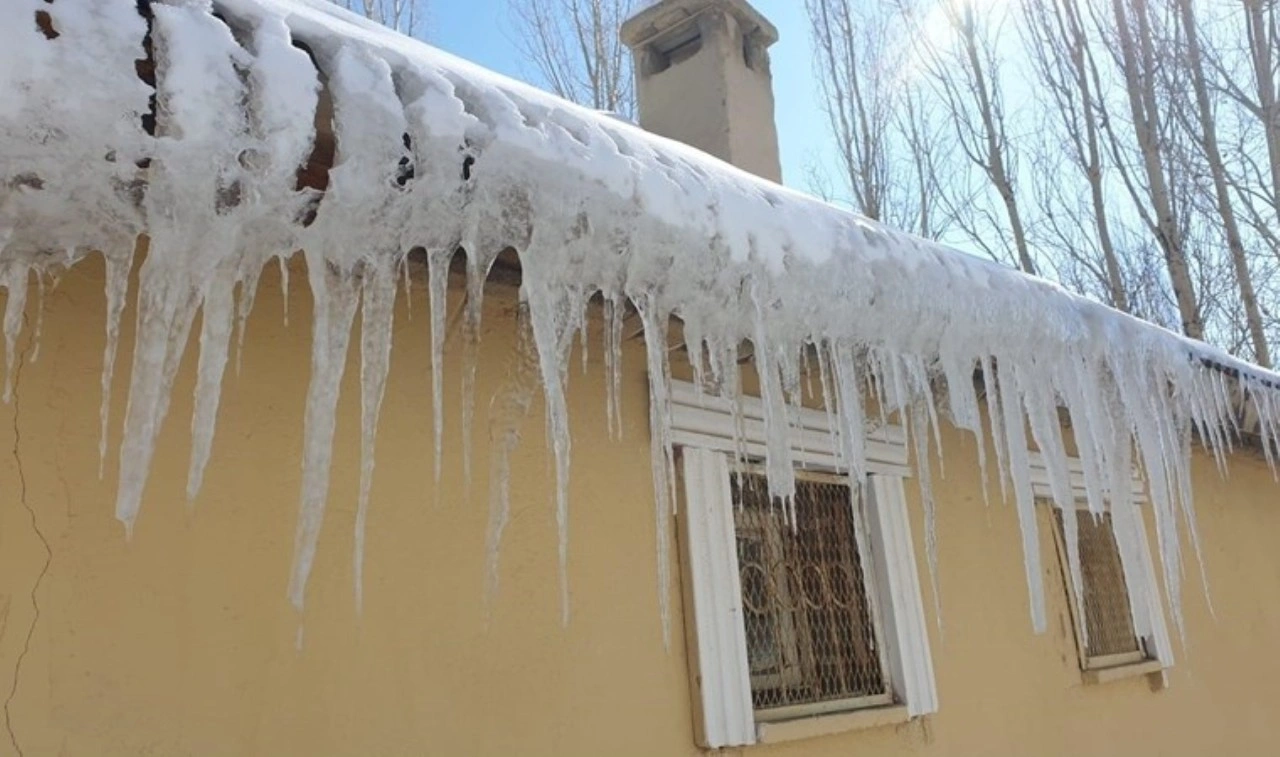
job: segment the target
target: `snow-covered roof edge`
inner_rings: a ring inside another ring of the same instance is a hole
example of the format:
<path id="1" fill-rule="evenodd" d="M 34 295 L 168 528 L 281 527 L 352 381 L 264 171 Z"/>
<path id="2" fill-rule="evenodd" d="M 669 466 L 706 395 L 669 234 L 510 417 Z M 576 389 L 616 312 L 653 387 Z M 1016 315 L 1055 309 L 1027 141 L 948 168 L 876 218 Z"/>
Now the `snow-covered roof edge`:
<path id="1" fill-rule="evenodd" d="M 1263 449 L 1272 461 L 1280 422 L 1280 377 L 1031 277 L 901 233 L 734 169 L 704 154 L 503 78 L 317 0 L 221 0 L 216 3 L 155 3 L 150 28 L 125 4 L 108 0 L 53 4 L 20 0 L 14 13 L 51 13 L 56 39 L 18 22 L 0 28 L 0 146 L 6 157 L 0 180 L 0 281 L 9 291 L 4 333 L 12 356 L 29 272 L 72 263 L 94 248 L 108 257 L 108 344 L 104 374 L 103 435 L 118 325 L 135 237 L 151 239 L 138 293 L 140 313 L 120 459 L 119 518 L 134 521 L 174 376 L 198 309 L 203 315 L 189 490 L 196 495 L 213 440 L 220 385 L 237 323 L 242 330 L 258 275 L 271 258 L 305 249 L 315 306 L 312 384 L 308 394 L 302 495 L 291 596 L 300 607 L 327 497 L 334 409 L 356 308 L 363 309 L 361 393 L 365 417 L 357 555 L 368 501 L 377 419 L 388 362 L 396 272 L 414 246 L 428 250 L 431 288 L 435 423 L 440 446 L 444 268 L 458 245 L 469 253 L 469 328 L 476 328 L 484 277 L 499 250 L 517 249 L 558 464 L 557 518 L 566 524 L 570 449 L 562 369 L 591 297 L 603 292 L 613 355 L 624 300 L 634 303 L 644 323 L 651 381 L 651 419 L 658 522 L 665 525 L 673 483 L 667 409 L 667 322 L 679 316 L 699 372 L 735 393 L 738 344 L 751 339 L 772 443 L 767 463 L 771 488 L 784 497 L 794 486 L 785 420 L 810 355 L 837 417 L 843 456 L 853 475 L 862 475 L 863 393 L 873 389 L 882 408 L 902 411 L 917 450 L 917 468 L 929 511 L 928 449 L 940 413 L 981 437 L 992 434 L 1002 484 L 1014 494 L 1024 534 L 1034 625 L 1045 627 L 1024 419 L 1046 458 L 1059 502 L 1072 498 L 1057 410 L 1067 407 L 1094 512 L 1113 511 L 1124 555 L 1133 539 L 1128 483 L 1133 453 L 1147 478 L 1159 533 L 1167 592 L 1177 621 L 1181 574 L 1178 513 L 1195 532 L 1189 469 L 1190 431 L 1196 428 L 1221 461 L 1229 448 L 1238 391 L 1258 418 Z M 296 184 L 297 168 L 309 160 L 320 91 L 316 67 L 294 43 L 305 44 L 324 76 L 338 152 L 323 194 Z M 134 72 L 146 37 L 154 48 L 157 137 L 141 128 L 152 91 Z M 990 428 L 984 428 L 971 376 L 983 371 Z M 1238 386 L 1198 357 L 1241 372 Z M 659 596 L 667 607 L 666 557 L 662 557 Z M 933 378 L 946 379 L 946 397 L 934 397 Z"/>

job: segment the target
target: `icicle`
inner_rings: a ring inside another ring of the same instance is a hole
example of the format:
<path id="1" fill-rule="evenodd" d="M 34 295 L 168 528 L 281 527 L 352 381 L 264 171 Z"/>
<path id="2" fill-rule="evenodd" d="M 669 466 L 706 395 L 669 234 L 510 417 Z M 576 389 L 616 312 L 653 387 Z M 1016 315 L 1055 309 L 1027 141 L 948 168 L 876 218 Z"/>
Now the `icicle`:
<path id="1" fill-rule="evenodd" d="M 236 327 L 235 372 L 238 378 L 241 373 L 245 338 L 248 318 L 254 306 L 258 287 L 263 269 L 250 266 L 245 272 L 240 284 L 240 292 L 236 307 Z"/>
<path id="2" fill-rule="evenodd" d="M 977 395 L 975 391 L 973 374 L 975 361 L 972 357 L 964 357 L 954 349 L 943 348 L 940 358 L 943 373 L 946 380 L 950 414 L 953 423 L 957 428 L 967 430 L 974 434 L 984 503 L 989 504 L 988 475 L 986 456 L 986 445 Z"/>
<path id="3" fill-rule="evenodd" d="M 307 395 L 304 432 L 302 493 L 296 532 L 294 556 L 288 595 L 296 608 L 301 610 L 327 500 L 338 395 L 345 367 L 348 345 L 358 298 L 356 285 L 350 274 L 332 271 L 320 255 L 308 252 L 308 269 L 315 306 L 310 384 Z"/>
<path id="4" fill-rule="evenodd" d="M 1189 534 L 1207 608 L 1211 617 L 1216 617 L 1212 596 L 1199 533 L 1198 520 L 1195 512 L 1191 476 L 1192 440 L 1190 426 L 1184 420 L 1177 432 L 1180 443 L 1178 450 L 1179 459 L 1175 466 L 1178 476 L 1180 492 L 1179 499 L 1185 524 Z"/>
<path id="5" fill-rule="evenodd" d="M 704 358 L 705 350 L 704 346 L 705 338 L 703 334 L 701 325 L 695 318 L 682 323 L 683 338 L 687 361 L 692 369 L 692 376 L 695 390 L 700 400 L 706 384 L 706 363 Z"/>
<path id="6" fill-rule="evenodd" d="M 284 326 L 288 329 L 289 323 L 289 271 L 287 258 L 282 256 L 278 258 L 280 276 L 282 309 L 282 321 Z"/>
<path id="7" fill-rule="evenodd" d="M 1083 572 L 1079 544 L 1077 513 L 1074 503 L 1070 502 L 1064 505 L 1055 505 L 1059 510 L 1063 526 L 1063 535 L 1066 548 L 1070 581 L 1075 590 L 1071 592 L 1074 605 L 1075 617 L 1082 619 L 1086 618 L 1085 612 Z M 1078 624 L 1081 634 L 1081 645 L 1088 648 L 1088 622 L 1082 622 Z M 1091 513 L 1085 517 L 1093 517 Z"/>
<path id="8" fill-rule="evenodd" d="M 32 345 L 30 355 L 28 359 L 30 363 L 38 363 L 42 339 L 45 310 L 46 285 L 42 273 L 37 270 L 36 282 L 37 286 L 37 295 L 36 318 L 32 336 Z"/>
<path id="9" fill-rule="evenodd" d="M 671 636 L 670 577 L 670 520 L 676 503 L 673 448 L 670 424 L 670 368 L 667 356 L 667 322 L 669 315 L 658 310 L 647 297 L 632 298 L 643 324 L 649 377 L 650 451 L 651 471 L 654 485 L 658 581 L 658 595 L 664 648 L 670 649 Z"/>
<path id="10" fill-rule="evenodd" d="M 538 384 L 538 358 L 531 331 L 527 305 L 522 303 L 518 308 L 516 321 L 517 335 L 516 350 L 507 369 L 507 379 L 491 399 L 489 440 L 492 451 L 489 490 L 489 517 L 486 540 L 486 606 L 490 605 L 496 596 L 499 582 L 499 563 L 502 538 L 509 519 L 510 507 L 510 472 L 511 456 L 520 442 L 523 425 L 528 415 Z"/>
<path id="11" fill-rule="evenodd" d="M 434 442 L 434 481 L 438 492 L 442 474 L 443 428 L 443 359 L 446 324 L 446 309 L 448 282 L 448 267 L 452 256 L 450 251 L 438 250 L 427 253 L 431 355 L 433 424 Z"/>
<path id="12" fill-rule="evenodd" d="M 877 350 L 873 349 L 867 349 L 866 358 L 863 364 L 867 383 L 873 390 L 879 426 L 883 428 L 888 425 L 888 415 L 898 408 L 891 406 L 887 395 L 886 384 L 882 368 L 882 360 Z"/>
<path id="13" fill-rule="evenodd" d="M 412 291 L 412 280 L 409 256 L 405 255 L 400 259 L 399 272 L 403 289 L 407 320 L 412 322 L 413 318 Z"/>
<path id="14" fill-rule="evenodd" d="M 798 365 L 799 373 L 798 379 L 803 382 L 802 394 L 797 397 L 797 410 L 803 406 L 804 397 L 816 398 L 813 381 L 813 375 L 815 371 L 815 366 L 810 360 L 810 349 L 817 350 L 817 343 L 805 342 L 800 345 L 799 352 L 799 361 Z"/>
<path id="15" fill-rule="evenodd" d="M 1213 398 L 1209 402 L 1211 406 L 1218 408 L 1217 412 L 1206 414 L 1206 423 L 1219 422 L 1214 424 L 1218 431 L 1212 438 L 1216 438 L 1215 450 L 1229 454 L 1233 451 L 1233 439 L 1239 435 L 1240 431 L 1235 414 L 1231 409 L 1233 405 L 1231 394 L 1226 385 L 1226 379 L 1222 373 L 1214 371 L 1213 376 L 1210 380 L 1213 387 Z"/>
<path id="16" fill-rule="evenodd" d="M 10 263 L 4 269 L 0 283 L 7 291 L 7 297 L 3 320 L 6 361 L 6 374 L 3 397 L 5 404 L 11 403 L 12 397 L 14 365 L 17 357 L 16 350 L 17 339 L 21 332 L 25 315 L 25 306 L 28 290 L 29 269 L 26 265 L 19 263 Z"/>
<path id="17" fill-rule="evenodd" d="M 463 321 L 462 400 L 462 432 L 463 477 L 468 494 L 471 480 L 472 431 L 474 418 L 476 373 L 483 306 L 484 285 L 496 254 L 467 249 L 467 290 Z"/>
<path id="18" fill-rule="evenodd" d="M 722 393 L 732 400 L 731 413 L 734 441 L 734 464 L 745 462 L 749 459 L 746 449 L 745 419 L 743 409 L 743 393 L 739 354 L 740 343 L 734 340 L 722 342 L 720 351 L 722 356 L 719 362 L 723 366 L 722 377 L 723 382 Z"/>
<path id="19" fill-rule="evenodd" d="M 152 32 L 156 63 L 157 134 L 156 155 L 148 170 L 148 188 L 144 200 L 148 221 L 149 250 L 140 274 L 134 353 L 121 447 L 116 515 L 130 534 L 138 512 L 160 429 L 167 414 L 173 385 L 204 290 L 224 265 L 234 271 L 245 201 L 241 152 L 251 140 L 245 102 L 247 94 L 243 73 L 251 58 L 236 42 L 227 26 L 198 6 L 155 5 L 153 9 Z M 225 344 L 217 348 L 223 356 L 215 361 L 219 377 L 225 357 Z M 198 457 L 202 441 L 196 439 L 192 449 Z M 202 87 L 190 88 L 190 81 L 202 81 Z M 206 389 L 211 365 L 206 361 Z"/>
<path id="20" fill-rule="evenodd" d="M 783 500 L 787 523 L 795 525 L 794 500 L 795 483 L 790 446 L 786 408 L 780 370 L 768 336 L 766 306 L 757 286 L 752 286 L 755 362 L 759 383 L 766 438 L 766 473 L 771 500 Z"/>
<path id="21" fill-rule="evenodd" d="M 872 496 L 870 487 L 864 479 L 854 479 L 856 483 L 849 490 L 856 549 L 864 564 L 868 564 L 874 552 L 869 535 L 868 499 Z M 866 595 L 872 618 L 878 623 L 883 623 L 885 616 L 881 605 L 879 592 L 869 590 Z"/>
<path id="22" fill-rule="evenodd" d="M 819 379 L 819 388 L 828 436 L 829 448 L 842 454 L 846 453 L 840 441 L 840 424 L 837 417 L 837 398 L 832 366 L 831 345 L 824 340 L 813 345 Z M 855 479 L 861 487 L 861 479 Z"/>
<path id="23" fill-rule="evenodd" d="M 118 485 L 116 515 L 130 535 L 140 507 L 142 493 L 155 449 L 155 443 L 168 408 L 173 383 L 190 331 L 198 303 L 196 293 L 174 283 L 158 280 L 164 273 L 156 270 L 165 254 L 154 252 L 162 243 L 153 237 L 152 254 L 144 265 L 138 303 L 138 319 L 129 393 L 120 453 L 120 473 Z"/>
<path id="24" fill-rule="evenodd" d="M 537 349 L 546 405 L 547 432 L 554 456 L 556 480 L 555 509 L 558 534 L 558 550 L 562 623 L 567 625 L 569 616 L 568 556 L 569 539 L 568 500 L 570 448 L 567 401 L 565 395 L 567 364 L 577 330 L 584 326 L 580 321 L 582 294 L 554 288 L 533 280 L 533 276 L 526 275 L 522 293 L 528 303 L 534 341 Z"/>
<path id="25" fill-rule="evenodd" d="M 1115 482 L 1123 481 L 1127 488 L 1121 493 L 1116 486 L 1111 502 L 1112 529 L 1116 539 L 1126 586 L 1128 590 L 1131 616 L 1134 620 L 1135 631 L 1140 638 L 1152 635 L 1154 619 L 1150 616 L 1151 593 L 1157 591 L 1153 576 L 1148 576 L 1143 545 L 1146 535 L 1141 511 L 1133 498 L 1130 482 L 1132 459 L 1132 441 L 1127 429 L 1114 429 L 1110 446 L 1114 454 L 1109 474 Z M 1113 412 L 1117 411 L 1115 399 L 1111 398 L 1109 404 Z"/>
<path id="26" fill-rule="evenodd" d="M 1096 517 L 1101 517 L 1105 510 L 1111 484 L 1109 470 L 1110 446 L 1115 437 L 1112 420 L 1104 411 L 1105 392 L 1087 391 L 1083 387 L 1095 384 L 1089 379 L 1097 376 L 1097 366 L 1087 366 L 1083 360 L 1075 360 L 1073 370 L 1063 371 L 1057 375 L 1060 391 L 1069 413 L 1084 476 L 1086 496 L 1089 511 Z"/>
<path id="27" fill-rule="evenodd" d="M 114 249 L 104 253 L 106 272 L 105 292 L 106 296 L 106 333 L 101 380 L 99 458 L 99 479 L 105 478 L 105 464 L 108 442 L 110 408 L 114 371 L 118 350 L 120 325 L 126 303 L 129 279 L 133 261 L 133 253 L 131 248 L 126 254 Z"/>
<path id="28" fill-rule="evenodd" d="M 803 406 L 802 371 L 803 347 L 796 349 L 778 349 L 778 363 L 784 407 L 784 431 L 790 440 L 792 436 L 792 430 L 800 427 L 800 412 Z M 800 435 L 797 445 L 797 451 L 804 453 L 810 451 L 805 445 L 804 436 Z"/>
<path id="29" fill-rule="evenodd" d="M 834 372 L 836 389 L 838 396 L 839 437 L 846 467 L 848 468 L 851 479 L 862 485 L 866 477 L 865 431 L 866 421 L 863 405 L 863 388 L 859 382 L 860 371 L 856 363 L 853 348 L 846 344 L 833 345 L 834 352 Z"/>
<path id="30" fill-rule="evenodd" d="M 916 408 L 922 407 L 927 421 L 922 430 L 932 433 L 934 444 L 939 453 L 938 458 L 939 471 L 945 478 L 944 461 L 941 452 L 943 448 L 937 409 L 937 401 L 934 395 L 929 373 L 922 359 L 917 355 L 899 358 L 903 365 L 911 397 L 915 398 Z"/>
<path id="31" fill-rule="evenodd" d="M 585 311 L 579 318 L 583 325 L 579 332 L 579 344 L 582 374 L 587 375 L 589 367 L 589 330 L 586 325 L 587 321 Z M 582 304 L 584 311 L 587 303 L 584 300 Z"/>
<path id="32" fill-rule="evenodd" d="M 1062 438 L 1056 400 L 1048 383 L 1052 378 L 1041 372 L 1027 370 L 1021 366 L 1016 366 L 1011 372 L 1023 401 L 1023 406 L 1048 476 L 1053 499 L 1061 509 L 1074 508 L 1074 500 L 1064 443 Z"/>
<path id="33" fill-rule="evenodd" d="M 951 420 L 956 428 L 970 431 L 980 436 L 983 432 L 976 394 L 973 387 L 973 360 L 959 353 L 954 349 L 945 349 L 941 354 L 940 359 L 942 370 L 947 383 L 947 395 Z"/>
<path id="34" fill-rule="evenodd" d="M 186 493 L 188 502 L 193 501 L 201 488 L 205 469 L 210 455 L 220 400 L 221 385 L 227 360 L 234 309 L 232 272 L 224 269 L 215 273 L 204 296 L 195 400 L 191 429 L 192 448 Z"/>
<path id="35" fill-rule="evenodd" d="M 318 56 L 334 100 L 333 120 L 337 151 L 327 193 L 304 243 L 310 289 L 314 301 L 312 367 L 305 414 L 302 490 L 289 595 L 295 606 L 301 610 L 328 496 L 336 410 L 363 274 L 369 322 L 362 331 L 362 503 L 366 501 L 373 468 L 373 443 L 390 339 L 389 311 L 394 303 L 394 269 L 406 206 L 403 185 L 396 180 L 397 170 L 410 157 L 403 142 L 407 126 L 387 62 L 364 49 L 346 45 Z"/>
<path id="36" fill-rule="evenodd" d="M 1147 382 L 1133 380 L 1143 375 L 1152 381 L 1154 370 L 1137 362 L 1141 357 L 1133 357 L 1133 363 L 1114 368 L 1120 400 L 1135 430 L 1139 453 L 1147 475 L 1149 492 L 1156 523 L 1157 542 L 1171 614 L 1180 637 L 1185 641 L 1185 631 L 1181 609 L 1181 564 L 1175 504 L 1165 457 L 1168 441 L 1162 433 L 1158 416 L 1162 409 L 1160 396 L 1165 389 L 1152 392 Z"/>
<path id="37" fill-rule="evenodd" d="M 361 466 L 358 503 L 355 525 L 353 557 L 356 607 L 359 613 L 363 606 L 363 576 L 365 531 L 375 462 L 375 444 L 381 407 L 389 369 L 396 288 L 396 261 L 389 251 L 372 255 L 362 278 L 361 354 Z"/>
<path id="38" fill-rule="evenodd" d="M 606 376 L 606 415 L 610 438 L 621 440 L 623 433 L 621 413 L 621 370 L 623 313 L 625 306 L 624 296 L 617 292 L 611 292 L 606 295 L 604 309 L 605 319 L 604 334 L 604 356 Z"/>
<path id="39" fill-rule="evenodd" d="M 930 588 L 933 596 L 936 621 L 940 630 L 943 626 L 943 617 L 941 609 L 939 578 L 936 505 L 933 494 L 931 478 L 927 410 L 922 406 L 923 400 L 906 414 L 910 429 L 909 434 L 913 442 L 917 477 L 924 514 L 926 554 L 929 574 Z"/>
<path id="40" fill-rule="evenodd" d="M 989 355 L 984 355 L 981 360 L 981 365 L 991 432 L 992 445 L 996 453 L 998 478 L 1002 500 L 1007 502 L 1008 498 L 1007 483 L 1010 479 L 1009 467 L 1005 457 L 1006 441 L 1005 443 L 1004 424 L 993 358 Z"/>
<path id="41" fill-rule="evenodd" d="M 1002 412 L 1004 438 L 1007 442 L 1008 471 L 1012 481 L 1023 545 L 1024 565 L 1029 594 L 1032 625 L 1036 633 L 1043 633 L 1047 627 L 1043 585 L 1041 577 L 1041 560 L 1034 494 L 1032 487 L 1021 397 L 1014 377 L 1003 373 L 988 373 L 989 392 L 999 395 L 996 401 Z"/>

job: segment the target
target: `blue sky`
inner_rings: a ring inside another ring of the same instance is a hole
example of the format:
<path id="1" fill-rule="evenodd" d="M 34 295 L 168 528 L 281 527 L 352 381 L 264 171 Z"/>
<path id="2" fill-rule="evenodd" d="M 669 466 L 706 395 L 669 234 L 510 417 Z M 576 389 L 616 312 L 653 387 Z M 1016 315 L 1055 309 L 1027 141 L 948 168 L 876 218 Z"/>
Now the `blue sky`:
<path id="1" fill-rule="evenodd" d="M 778 125 L 784 184 L 806 190 L 806 166 L 832 154 L 824 113 L 820 111 L 817 85 L 813 75 L 806 17 L 801 0 L 753 0 L 753 5 L 777 26 L 781 40 L 771 48 Z M 516 32 L 507 12 L 507 0 L 430 0 L 427 36 L 431 44 L 498 72 L 539 85 L 536 71 L 522 62 L 512 42 Z"/>

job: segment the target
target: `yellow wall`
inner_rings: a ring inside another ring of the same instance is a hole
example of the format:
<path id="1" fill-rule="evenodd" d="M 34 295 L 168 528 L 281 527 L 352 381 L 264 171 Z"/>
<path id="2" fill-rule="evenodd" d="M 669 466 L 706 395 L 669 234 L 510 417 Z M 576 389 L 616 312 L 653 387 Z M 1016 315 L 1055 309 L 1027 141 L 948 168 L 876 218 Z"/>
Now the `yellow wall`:
<path id="1" fill-rule="evenodd" d="M 448 349 L 445 478 L 437 501 L 431 475 L 430 369 L 423 283 L 417 278 L 412 321 L 401 297 L 369 525 L 364 613 L 354 612 L 350 558 L 358 469 L 357 360 L 353 352 L 341 405 L 331 498 L 304 618 L 285 599 L 298 496 L 303 406 L 309 367 L 310 298 L 298 268 L 284 325 L 278 276 L 268 272 L 250 328 L 241 377 L 227 377 L 212 463 L 200 499 L 189 509 L 184 496 L 195 350 L 187 355 L 132 543 L 113 517 L 115 460 L 131 344 L 127 314 L 106 481 L 96 479 L 98 386 L 103 332 L 102 268 L 95 259 L 72 270 L 48 297 L 38 361 L 33 362 L 29 327 L 15 400 L 0 413 L 0 695 L 8 695 L 19 658 L 22 672 L 8 708 L 9 724 L 25 755 L 465 755 L 695 755 L 682 633 L 664 652 L 657 610 L 644 364 L 640 340 L 629 341 L 624 362 L 624 441 L 606 436 L 603 359 L 593 338 L 589 371 L 570 373 L 573 446 L 570 574 L 573 618 L 566 630 L 559 623 L 551 469 L 544 445 L 541 403 L 536 400 L 514 461 L 511 520 L 502 555 L 500 591 L 487 618 L 483 600 L 490 399 L 512 375 L 514 289 L 490 286 L 481 351 L 473 480 L 467 497 L 459 448 L 460 338 L 452 332 Z M 1234 457 L 1229 483 L 1201 456 L 1196 461 L 1197 502 L 1216 619 L 1211 616 L 1189 565 L 1185 608 L 1192 648 L 1181 648 L 1168 690 L 1152 691 L 1144 678 L 1086 687 L 1080 681 L 1051 535 L 1043 533 L 1051 623 L 1043 637 L 1031 633 L 1016 521 L 1012 505 L 982 503 L 971 437 L 946 432 L 946 479 L 938 484 L 944 629 L 930 628 L 942 711 L 922 722 L 746 752 L 759 755 L 934 754 L 1273 754 L 1280 706 L 1280 657 L 1271 652 L 1280 630 L 1280 510 L 1270 472 L 1252 456 Z M 48 570 L 33 518 L 51 551 Z M 0 731 L 0 754 L 16 753 Z M 923 530 L 913 501 L 917 546 Z M 294 648 L 301 620 L 306 645 Z"/>

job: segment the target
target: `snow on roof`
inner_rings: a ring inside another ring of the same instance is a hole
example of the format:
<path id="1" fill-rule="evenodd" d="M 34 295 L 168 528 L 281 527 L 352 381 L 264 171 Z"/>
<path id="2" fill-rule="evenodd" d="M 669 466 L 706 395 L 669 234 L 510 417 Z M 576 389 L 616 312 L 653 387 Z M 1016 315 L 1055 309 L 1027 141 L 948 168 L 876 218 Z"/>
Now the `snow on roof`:
<path id="1" fill-rule="evenodd" d="M 830 401 L 843 460 L 855 478 L 863 475 L 864 398 L 869 391 L 910 429 L 932 538 L 928 450 L 940 414 L 993 444 L 1002 485 L 1013 492 L 1022 526 L 1034 626 L 1045 627 L 1026 430 L 1046 457 L 1056 500 L 1072 499 L 1058 408 L 1067 408 L 1093 511 L 1113 511 L 1121 544 L 1137 544 L 1128 477 L 1134 464 L 1144 472 L 1160 538 L 1166 590 L 1177 621 L 1182 571 L 1178 519 L 1196 540 L 1187 444 L 1193 428 L 1225 465 L 1241 402 L 1254 419 L 1269 462 L 1280 447 L 1280 377 L 1040 280 L 905 234 L 752 176 L 690 148 L 496 75 L 318 0 L 186 0 L 152 4 L 149 24 L 118 0 L 47 4 L 40 0 L 13 0 L 5 16 L 48 12 L 56 37 L 20 21 L 0 25 L 0 284 L 10 292 L 3 324 L 11 360 L 29 275 L 102 251 L 108 260 L 108 340 L 103 375 L 103 455 L 115 345 L 135 238 L 145 233 L 151 246 L 139 281 L 139 321 L 121 450 L 117 515 L 130 527 L 138 513 L 159 427 L 197 308 L 203 311 L 189 494 L 197 495 L 214 436 L 221 381 L 234 333 L 242 332 L 260 271 L 273 258 L 304 249 L 315 307 L 312 379 L 307 398 L 303 485 L 290 596 L 301 607 L 326 503 L 336 401 L 356 308 L 362 308 L 363 463 L 355 543 L 360 554 L 399 267 L 414 246 L 428 250 L 437 470 L 442 431 L 441 366 L 447 264 L 457 246 L 468 253 L 468 328 L 476 328 L 484 278 L 500 250 L 518 250 L 555 453 L 561 567 L 565 566 L 570 447 L 562 369 L 593 295 L 604 294 L 609 354 L 616 356 L 623 304 L 630 300 L 645 326 L 651 396 L 652 451 L 660 549 L 665 551 L 673 478 L 668 413 L 667 324 L 678 316 L 702 379 L 735 393 L 739 344 L 751 340 L 769 432 L 768 474 L 773 493 L 786 498 L 794 486 L 785 424 L 806 367 L 817 374 Z M 323 193 L 295 183 L 315 144 L 317 119 L 337 142 Z M 494 498 L 495 544 L 505 518 L 505 496 Z M 658 560 L 665 619 L 668 581 L 665 555 Z M 974 391 L 975 370 L 984 376 L 984 396 Z M 1205 360 L 1239 374 L 1234 382 Z"/>

